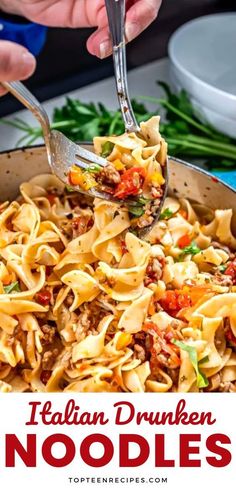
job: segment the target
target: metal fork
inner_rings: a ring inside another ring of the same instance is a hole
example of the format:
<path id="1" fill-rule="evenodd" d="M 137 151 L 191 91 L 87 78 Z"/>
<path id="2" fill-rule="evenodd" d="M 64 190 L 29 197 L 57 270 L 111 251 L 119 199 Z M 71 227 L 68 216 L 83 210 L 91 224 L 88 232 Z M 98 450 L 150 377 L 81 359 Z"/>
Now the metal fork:
<path id="1" fill-rule="evenodd" d="M 118 99 L 126 131 L 137 133 L 139 136 L 141 130 L 136 120 L 129 95 L 128 85 L 126 55 L 125 32 L 126 0 L 105 0 L 106 9 L 107 13 L 110 32 L 113 48 L 113 53 L 114 71 L 116 83 Z M 154 222 L 149 226 L 139 229 L 138 234 L 139 238 L 144 238 L 152 229 L 159 219 L 167 193 L 168 187 L 168 160 L 164 167 L 162 167 L 162 172 L 165 180 L 165 184 L 163 188 L 163 196 L 161 199 L 159 207 L 156 213 Z"/>
<path id="2" fill-rule="evenodd" d="M 41 125 L 46 147 L 49 165 L 50 165 L 52 172 L 68 185 L 68 181 L 67 177 L 71 167 L 74 164 L 85 170 L 92 164 L 96 164 L 104 168 L 108 164 L 107 160 L 102 157 L 100 157 L 68 139 L 65 135 L 58 131 L 51 130 L 48 116 L 44 108 L 32 93 L 20 82 L 16 81 L 17 82 L 2 82 L 1 84 L 19 100 L 25 107 L 29 109 L 38 120 Z M 102 198 L 110 201 L 114 201 L 113 196 L 108 193 L 98 191 L 95 187 L 86 192 L 77 186 L 73 186 L 74 189 L 89 196 Z M 115 202 L 120 202 L 117 199 Z"/>

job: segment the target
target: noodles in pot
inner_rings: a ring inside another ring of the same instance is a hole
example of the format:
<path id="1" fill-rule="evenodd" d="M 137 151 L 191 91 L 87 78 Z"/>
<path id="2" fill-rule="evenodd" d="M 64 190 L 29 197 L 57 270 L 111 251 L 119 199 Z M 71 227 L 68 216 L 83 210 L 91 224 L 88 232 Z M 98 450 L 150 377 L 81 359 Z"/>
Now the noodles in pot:
<path id="1" fill-rule="evenodd" d="M 160 220 L 144 242 L 135 235 L 136 222 L 126 206 L 96 199 L 91 205 L 84 196 L 70 190 L 50 174 L 38 176 L 20 186 L 20 196 L 14 201 L 0 205 L 0 392 L 200 392 L 205 391 L 236 392 L 236 241 L 230 229 L 232 210 L 211 210 L 180 199 L 167 197 Z M 154 133 L 150 138 L 155 149 L 155 157 L 139 148 L 140 142 L 133 149 L 126 148 L 126 162 L 131 154 L 149 166 L 151 162 L 160 167 L 166 156 L 157 158 L 160 151 L 160 136 Z M 118 148 L 110 152 L 119 153 L 119 138 L 112 138 Z M 96 147 L 103 143 L 102 138 L 96 138 Z"/>

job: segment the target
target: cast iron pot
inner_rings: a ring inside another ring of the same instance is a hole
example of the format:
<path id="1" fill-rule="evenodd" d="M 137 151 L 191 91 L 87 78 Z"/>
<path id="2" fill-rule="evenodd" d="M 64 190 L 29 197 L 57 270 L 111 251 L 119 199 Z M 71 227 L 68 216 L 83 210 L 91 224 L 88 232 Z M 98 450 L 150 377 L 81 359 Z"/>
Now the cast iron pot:
<path id="1" fill-rule="evenodd" d="M 233 208 L 234 214 L 232 224 L 234 232 L 236 232 L 236 190 L 217 179 L 205 171 L 178 159 L 169 158 L 169 170 L 170 174 L 169 183 L 169 193 L 174 196 L 187 198 L 196 202 L 202 203 L 214 209 L 225 208 Z M 44 146 L 34 146 L 0 153 L 0 202 L 7 200 L 12 200 L 16 198 L 18 194 L 20 184 L 39 174 L 50 172 Z M 89 149 L 93 148 L 91 144 L 86 144 Z"/>

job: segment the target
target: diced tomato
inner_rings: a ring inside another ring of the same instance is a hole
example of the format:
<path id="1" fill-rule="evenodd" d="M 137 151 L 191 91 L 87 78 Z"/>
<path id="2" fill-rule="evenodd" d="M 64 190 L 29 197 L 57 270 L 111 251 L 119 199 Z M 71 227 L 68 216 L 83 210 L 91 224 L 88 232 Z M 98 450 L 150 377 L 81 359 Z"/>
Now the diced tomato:
<path id="1" fill-rule="evenodd" d="M 183 249 L 191 244 L 191 239 L 189 235 L 187 234 L 186 234 L 181 237 L 180 238 L 178 241 L 178 247 L 181 249 Z"/>
<path id="2" fill-rule="evenodd" d="M 47 193 L 47 198 L 51 206 L 55 203 L 56 195 L 51 193 L 49 193 L 48 195 Z"/>
<path id="3" fill-rule="evenodd" d="M 224 273 L 225 275 L 229 275 L 232 278 L 233 284 L 236 284 L 236 260 L 235 260 L 230 263 L 229 264 Z"/>
<path id="4" fill-rule="evenodd" d="M 45 306 L 49 304 L 51 297 L 51 293 L 47 290 L 42 290 L 36 294 L 36 299 L 38 303 Z"/>
<path id="5" fill-rule="evenodd" d="M 146 173 L 145 169 L 142 167 L 133 167 L 125 171 L 121 176 L 121 182 L 117 185 L 115 189 L 114 196 L 120 199 L 123 199 L 130 195 L 137 195 L 140 191 L 143 184 Z"/>
<path id="6" fill-rule="evenodd" d="M 231 329 L 230 329 L 226 331 L 225 334 L 226 340 L 227 340 L 232 344 L 235 346 L 236 346 L 236 338 Z"/>
<path id="7" fill-rule="evenodd" d="M 43 370 L 40 376 L 40 378 L 43 384 L 46 385 L 51 376 L 52 372 L 53 371 L 47 370 Z"/>
<path id="8" fill-rule="evenodd" d="M 167 290 L 164 296 L 160 301 L 160 303 L 163 309 L 169 314 L 174 317 L 175 317 L 180 310 L 184 308 L 186 308 L 192 306 L 192 301 L 190 295 L 186 292 L 182 290 Z"/>
<path id="9" fill-rule="evenodd" d="M 190 295 L 183 293 L 184 294 L 179 294 L 177 295 L 177 299 L 178 305 L 180 309 L 191 306 L 192 305 L 192 301 Z"/>

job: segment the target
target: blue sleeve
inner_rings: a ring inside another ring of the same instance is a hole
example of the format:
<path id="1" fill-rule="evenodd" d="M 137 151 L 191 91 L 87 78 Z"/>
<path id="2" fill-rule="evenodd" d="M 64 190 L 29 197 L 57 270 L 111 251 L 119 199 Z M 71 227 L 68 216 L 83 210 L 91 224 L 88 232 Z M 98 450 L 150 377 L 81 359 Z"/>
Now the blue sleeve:
<path id="1" fill-rule="evenodd" d="M 27 48 L 33 55 L 38 55 L 42 49 L 46 41 L 47 27 L 37 24 L 29 22 L 30 23 L 19 23 L 19 24 L 7 19 L 2 18 L 0 13 L 0 40 L 6 40 L 15 42 Z"/>

